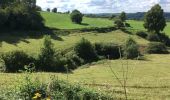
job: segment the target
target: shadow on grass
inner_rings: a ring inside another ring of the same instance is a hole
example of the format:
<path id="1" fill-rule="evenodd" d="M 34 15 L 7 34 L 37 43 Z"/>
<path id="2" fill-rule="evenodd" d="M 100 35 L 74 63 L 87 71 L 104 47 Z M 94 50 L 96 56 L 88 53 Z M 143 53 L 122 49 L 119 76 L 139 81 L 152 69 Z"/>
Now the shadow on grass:
<path id="1" fill-rule="evenodd" d="M 60 30 L 59 29 L 45 28 L 41 30 L 31 31 L 33 30 L 29 31 L 19 30 L 15 30 L 11 31 L 13 30 L 8 31 L 6 30 L 2 32 L 1 30 L 0 35 L 0 46 L 3 46 L 1 45 L 3 41 L 4 42 L 15 45 L 20 42 L 29 43 L 31 42 L 27 41 L 27 39 L 40 39 L 44 37 L 44 35 L 50 35 L 52 39 L 60 41 L 64 41 L 63 40 L 57 33 L 56 35 L 56 31 Z"/>
<path id="2" fill-rule="evenodd" d="M 81 23 L 80 25 L 86 26 L 90 25 L 86 23 Z"/>

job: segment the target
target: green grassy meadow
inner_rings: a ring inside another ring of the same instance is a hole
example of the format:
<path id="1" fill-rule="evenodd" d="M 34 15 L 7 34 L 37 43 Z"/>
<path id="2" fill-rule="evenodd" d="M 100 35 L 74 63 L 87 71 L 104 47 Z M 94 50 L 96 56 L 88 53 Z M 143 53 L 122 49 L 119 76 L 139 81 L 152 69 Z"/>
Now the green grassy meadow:
<path id="1" fill-rule="evenodd" d="M 103 27 L 112 26 L 113 24 L 113 22 L 109 20 L 105 19 L 97 18 L 90 18 L 84 17 L 83 21 L 81 25 L 72 23 L 70 19 L 70 16 L 67 14 L 61 14 L 51 13 L 45 12 L 41 12 L 41 14 L 45 20 L 45 25 L 49 27 L 63 29 L 77 29 L 81 28 L 94 27 Z"/>
<path id="2" fill-rule="evenodd" d="M 127 91 L 129 100 L 170 100 L 170 61 L 169 63 L 170 58 L 170 54 L 165 55 L 161 55 L 155 54 L 157 55 L 148 55 L 144 56 L 145 60 L 104 60 L 96 62 L 86 65 L 82 66 L 78 69 L 69 74 L 63 73 L 50 73 L 42 72 L 34 73 L 33 75 L 36 80 L 37 76 L 40 80 L 48 82 L 50 75 L 54 75 L 60 79 L 66 80 L 68 75 L 68 81 L 72 83 L 76 82 L 84 86 L 94 88 L 100 91 L 108 93 L 113 95 L 113 97 L 120 99 L 124 97 L 123 89 L 117 81 L 110 70 L 109 65 L 115 71 L 120 79 L 122 79 L 122 66 L 126 68 L 128 67 L 128 74 Z M 77 32 L 66 35 L 59 35 L 58 38 L 52 37 L 52 41 L 56 50 L 64 50 L 72 47 L 83 37 L 94 43 L 98 42 L 123 44 L 129 36 L 136 40 L 138 44 L 142 45 L 146 45 L 150 42 L 133 34 L 128 34 L 120 30 L 116 30 L 111 32 L 106 33 L 88 32 L 79 33 Z M 45 12 L 41 12 L 41 14 L 45 20 L 45 24 L 47 27 L 61 29 L 74 29 L 94 27 L 102 27 L 113 26 L 113 21 L 105 19 L 95 18 L 90 18 L 84 17 L 83 23 L 82 25 L 78 25 L 71 22 L 69 15 L 65 14 L 58 14 Z M 2 53 L 17 50 L 22 50 L 27 53 L 35 56 L 38 54 L 43 43 L 43 36 L 37 38 L 29 37 L 21 37 L 13 35 L 2 35 L 0 38 L 0 53 Z M 0 73 L 0 89 L 7 88 L 17 83 L 18 77 L 22 77 L 24 75 L 21 73 Z M 134 30 L 144 30 L 142 21 L 135 21 L 129 20 L 128 22 L 132 26 Z M 170 22 L 168 22 L 164 32 L 170 36 Z"/>
<path id="3" fill-rule="evenodd" d="M 102 27 L 113 26 L 114 21 L 112 20 L 105 19 L 99 18 L 92 18 L 84 17 L 82 24 L 83 23 L 82 25 L 75 24 L 71 22 L 70 17 L 68 14 L 61 14 L 51 13 L 45 12 L 41 12 L 41 14 L 45 20 L 45 25 L 52 28 L 65 29 L 77 29 L 81 28 L 96 27 Z M 139 21 L 129 20 L 130 21 L 126 21 L 134 28 L 132 29 L 139 30 L 145 30 L 143 26 L 143 21 Z M 170 22 L 167 22 L 167 25 L 165 29 L 164 30 L 165 33 L 169 35 L 170 35 Z"/>
<path id="4" fill-rule="evenodd" d="M 69 74 L 68 73 L 68 81 L 72 83 L 78 83 L 87 87 L 93 88 L 98 90 L 104 92 L 111 94 L 116 98 L 124 98 L 124 94 L 122 88 L 115 78 L 110 70 L 109 65 L 115 71 L 120 79 L 122 79 L 122 63 L 124 68 L 128 67 L 128 73 L 127 90 L 129 100 L 166 100 L 170 99 L 169 93 L 170 85 L 169 86 L 170 82 L 169 76 L 170 77 L 169 65 L 170 55 L 146 55 L 147 60 L 143 61 L 131 60 L 113 60 L 109 61 L 105 60 L 94 63 L 90 65 L 85 65 Z M 1 73 L 0 76 L 0 86 L 7 87 L 16 83 L 18 79 L 18 78 L 23 76 L 23 74 L 10 74 Z M 49 76 L 53 75 L 54 76 L 58 77 L 58 79 L 60 79 L 67 80 L 67 74 L 59 73 L 34 73 L 33 75 L 35 79 L 39 78 L 39 80 L 47 82 L 49 81 Z"/>
<path id="5" fill-rule="evenodd" d="M 139 21 L 129 20 L 130 21 L 126 21 L 134 28 L 132 29 L 139 30 L 146 30 L 143 26 L 144 21 L 143 23 L 143 21 Z M 163 32 L 164 32 L 168 35 L 170 36 L 170 22 L 167 22 L 167 26 L 165 28 Z"/>
<path id="6" fill-rule="evenodd" d="M 95 33 L 91 32 L 81 33 L 75 33 L 64 36 L 60 36 L 60 39 L 52 39 L 52 40 L 54 44 L 54 48 L 55 46 L 56 50 L 64 50 L 72 47 L 79 41 L 83 38 L 83 37 L 87 39 L 93 43 L 99 42 L 110 43 L 110 42 L 113 43 L 123 44 L 126 40 L 128 37 L 132 37 L 140 44 L 145 45 L 149 42 L 148 41 L 136 36 L 132 35 L 130 35 L 119 30 L 118 30 L 116 31 L 115 31 L 107 33 Z M 26 52 L 27 53 L 34 55 L 39 53 L 41 46 L 42 48 L 43 41 L 43 37 L 38 38 L 40 39 L 34 39 L 30 38 L 18 40 L 17 43 L 12 44 L 7 41 L 9 40 L 1 42 L 0 52 L 6 52 L 16 50 L 22 50 Z M 11 41 L 12 40 L 13 40 L 19 36 L 10 36 Z M 6 36 L 1 36 L 0 39 L 8 38 L 9 36 L 8 36 L 4 35 Z"/>

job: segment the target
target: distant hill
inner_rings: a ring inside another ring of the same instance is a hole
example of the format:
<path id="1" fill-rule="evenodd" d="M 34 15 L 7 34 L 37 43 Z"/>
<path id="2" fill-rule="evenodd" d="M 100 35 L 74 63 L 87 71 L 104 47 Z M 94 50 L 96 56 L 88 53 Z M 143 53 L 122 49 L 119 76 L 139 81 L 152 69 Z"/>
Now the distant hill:
<path id="1" fill-rule="evenodd" d="M 75 24 L 71 22 L 70 15 L 68 14 L 55 13 L 49 12 L 40 12 L 45 21 L 45 25 L 48 27 L 62 29 L 77 29 L 82 28 L 97 27 L 103 27 L 112 26 L 113 24 L 113 22 L 111 20 L 98 18 L 90 18 L 84 17 L 83 20 L 82 24 Z"/>
<path id="2" fill-rule="evenodd" d="M 101 18 L 109 18 L 113 15 L 117 16 L 120 14 L 118 13 L 101 13 L 99 14 L 85 14 L 86 17 Z M 127 15 L 128 19 L 139 20 L 143 20 L 145 13 L 146 12 L 139 12 L 135 13 L 127 13 Z M 170 12 L 165 12 L 165 14 L 164 14 L 166 19 L 169 20 L 170 20 Z"/>

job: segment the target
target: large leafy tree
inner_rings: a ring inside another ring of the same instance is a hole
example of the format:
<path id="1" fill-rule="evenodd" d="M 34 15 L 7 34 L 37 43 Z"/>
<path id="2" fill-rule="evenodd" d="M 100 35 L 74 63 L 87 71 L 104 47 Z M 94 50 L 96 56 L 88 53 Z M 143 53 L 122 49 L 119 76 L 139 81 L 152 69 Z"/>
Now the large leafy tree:
<path id="1" fill-rule="evenodd" d="M 73 10 L 71 14 L 71 18 L 72 22 L 79 24 L 81 24 L 81 23 L 83 19 L 83 15 L 80 11 L 76 10 Z"/>
<path id="2" fill-rule="evenodd" d="M 23 3 L 29 5 L 31 8 L 36 7 L 36 0 L 0 0 L 0 7 L 4 7 L 3 8 L 12 4 L 17 3 Z"/>
<path id="3" fill-rule="evenodd" d="M 164 12 L 160 5 L 158 4 L 157 4 L 151 8 L 146 14 L 144 20 L 144 26 L 148 31 L 158 33 L 161 31 L 163 31 L 166 25 L 166 21 L 164 16 Z"/>

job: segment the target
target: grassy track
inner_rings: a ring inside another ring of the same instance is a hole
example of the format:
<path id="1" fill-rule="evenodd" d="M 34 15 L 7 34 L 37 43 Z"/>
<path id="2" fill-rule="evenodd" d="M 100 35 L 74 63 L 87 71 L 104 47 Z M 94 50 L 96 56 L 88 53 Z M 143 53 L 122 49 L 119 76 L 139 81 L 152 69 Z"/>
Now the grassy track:
<path id="1" fill-rule="evenodd" d="M 169 100 L 170 98 L 169 93 L 170 85 L 170 76 L 169 65 L 170 55 L 147 55 L 147 60 L 145 61 L 125 60 L 123 61 L 124 67 L 126 67 L 128 62 L 129 71 L 128 82 L 128 88 L 127 86 L 128 92 L 128 96 L 130 100 Z M 101 90 L 106 92 L 111 93 L 113 92 L 113 96 L 117 98 L 122 98 L 124 97 L 122 89 L 111 72 L 108 66 L 109 66 L 109 63 L 113 69 L 117 74 L 119 78 L 122 78 L 122 70 L 121 68 L 122 64 L 120 60 L 114 60 L 110 61 L 102 61 L 95 63 L 97 64 L 92 65 L 87 68 L 81 68 L 74 71 L 68 75 L 68 80 L 71 82 L 77 82 L 84 85 Z M 5 74 L 1 73 L 0 76 L 0 86 L 5 87 L 5 86 L 9 86 L 15 83 L 17 80 L 19 76 L 23 77 L 23 74 Z M 36 73 L 32 76 L 36 77 L 34 78 L 38 77 L 43 81 L 48 82 L 49 78 L 50 75 L 54 75 L 60 79 L 67 79 L 67 75 L 66 74 L 58 73 Z"/>

